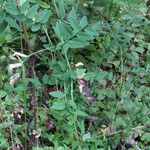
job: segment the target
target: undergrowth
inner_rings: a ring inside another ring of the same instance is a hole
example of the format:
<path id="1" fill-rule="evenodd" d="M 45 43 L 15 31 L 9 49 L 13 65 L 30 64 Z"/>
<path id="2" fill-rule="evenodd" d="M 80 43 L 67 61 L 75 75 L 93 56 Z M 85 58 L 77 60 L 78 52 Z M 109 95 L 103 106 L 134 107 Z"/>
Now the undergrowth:
<path id="1" fill-rule="evenodd" d="M 0 0 L 0 150 L 128 150 L 150 150 L 150 50 L 150 27 L 150 1 L 138 0 L 35 0 Z"/>

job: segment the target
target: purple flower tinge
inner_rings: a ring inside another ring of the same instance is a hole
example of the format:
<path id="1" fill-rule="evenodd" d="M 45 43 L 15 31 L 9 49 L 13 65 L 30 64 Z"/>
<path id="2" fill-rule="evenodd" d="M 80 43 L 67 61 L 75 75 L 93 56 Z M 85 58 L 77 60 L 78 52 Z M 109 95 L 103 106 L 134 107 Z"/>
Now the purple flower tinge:
<path id="1" fill-rule="evenodd" d="M 46 123 L 46 128 L 49 130 L 56 128 L 55 127 L 54 123 L 51 121 Z"/>
<path id="2" fill-rule="evenodd" d="M 89 93 L 90 91 L 90 89 L 86 86 L 87 87 L 83 87 L 82 92 L 83 95 L 85 95 Z"/>
<path id="3" fill-rule="evenodd" d="M 96 100 L 96 98 L 92 97 L 86 97 L 86 99 L 90 102 L 95 102 Z"/>
<path id="4" fill-rule="evenodd" d="M 90 90 L 89 86 L 88 88 L 88 83 L 83 80 L 82 77 L 80 78 L 78 78 L 77 81 L 79 85 L 79 90 L 80 92 L 83 96 L 89 94 Z M 84 97 L 90 102 L 95 102 L 96 100 L 96 98 L 92 97 Z"/>
<path id="5" fill-rule="evenodd" d="M 87 81 L 86 83 L 83 79 L 79 79 L 76 81 L 78 81 L 80 93 L 84 95 L 88 94 L 90 90 L 88 87 Z"/>
<path id="6" fill-rule="evenodd" d="M 78 84 L 82 85 L 83 87 L 86 86 L 87 86 L 87 82 L 83 81 L 82 79 L 78 79 Z"/>

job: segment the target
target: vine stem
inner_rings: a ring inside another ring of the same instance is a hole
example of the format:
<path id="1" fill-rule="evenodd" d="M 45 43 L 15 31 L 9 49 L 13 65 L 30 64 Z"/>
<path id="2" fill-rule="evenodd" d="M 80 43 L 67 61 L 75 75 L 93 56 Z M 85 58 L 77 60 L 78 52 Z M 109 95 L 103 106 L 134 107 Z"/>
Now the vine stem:
<path id="1" fill-rule="evenodd" d="M 58 17 L 59 17 L 59 14 L 56 2 L 57 1 L 53 0 L 55 9 Z"/>
<path id="2" fill-rule="evenodd" d="M 71 100 L 74 101 L 73 90 L 73 79 L 71 77 Z M 65 57 L 70 71 L 72 72 L 72 70 L 67 56 L 67 52 L 65 52 Z"/>
<path id="3" fill-rule="evenodd" d="M 50 45 L 54 45 L 53 44 L 48 33 L 48 31 L 46 27 L 46 25 L 44 25 L 42 26 L 48 39 Z M 52 61 L 54 58 L 53 53 L 51 51 Z"/>
<path id="4" fill-rule="evenodd" d="M 67 56 L 67 52 L 65 52 L 65 57 L 70 71 L 72 71 L 69 61 Z"/>
<path id="5" fill-rule="evenodd" d="M 44 25 L 42 26 L 48 39 L 49 43 L 49 44 L 53 45 L 52 41 L 51 41 L 50 37 L 46 28 L 46 25 Z"/>
<path id="6" fill-rule="evenodd" d="M 74 90 L 73 87 L 73 80 L 71 77 L 71 101 L 74 102 L 74 98 L 73 91 Z M 74 123 L 75 135 L 78 142 L 79 142 L 78 131 L 76 126 L 76 122 L 74 120 Z M 72 70 L 67 56 L 67 50 L 65 50 L 65 57 L 70 71 L 72 72 Z"/>

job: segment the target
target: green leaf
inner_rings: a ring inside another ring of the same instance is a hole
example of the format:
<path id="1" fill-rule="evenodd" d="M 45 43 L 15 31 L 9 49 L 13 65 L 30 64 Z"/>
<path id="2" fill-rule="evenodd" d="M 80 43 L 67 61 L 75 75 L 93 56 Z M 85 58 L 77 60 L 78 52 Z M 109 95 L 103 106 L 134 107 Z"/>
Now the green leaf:
<path id="1" fill-rule="evenodd" d="M 2 33 L 6 28 L 8 24 L 5 20 L 4 22 L 0 23 L 0 33 Z"/>
<path id="2" fill-rule="evenodd" d="M 141 54 L 146 50 L 142 47 L 137 47 L 136 46 L 135 51 L 141 53 Z"/>
<path id="3" fill-rule="evenodd" d="M 15 89 L 16 92 L 22 92 L 27 90 L 27 86 L 22 85 L 18 85 Z"/>
<path id="4" fill-rule="evenodd" d="M 90 34 L 87 32 L 80 32 L 77 36 L 81 39 L 87 40 L 87 41 L 95 39 L 94 38 L 94 34 Z"/>
<path id="5" fill-rule="evenodd" d="M 48 20 L 51 14 L 51 13 L 50 9 L 45 16 L 45 18 L 40 22 L 42 23 L 46 23 Z"/>
<path id="6" fill-rule="evenodd" d="M 14 2 L 10 2 L 9 4 L 9 1 L 6 5 L 5 9 L 7 13 L 8 13 L 15 16 L 20 14 L 19 13 L 17 10 L 16 5 L 16 3 Z"/>
<path id="7" fill-rule="evenodd" d="M 79 26 L 82 28 L 86 27 L 88 24 L 87 17 L 85 16 L 83 16 L 80 21 Z"/>
<path id="8" fill-rule="evenodd" d="M 75 38 L 71 40 L 67 43 L 67 46 L 70 48 L 82 48 L 88 45 L 89 43 L 82 39 L 76 38 Z"/>
<path id="9" fill-rule="evenodd" d="M 76 72 L 77 76 L 80 76 L 86 72 L 86 69 L 78 69 L 74 72 Z"/>
<path id="10" fill-rule="evenodd" d="M 68 132 L 73 132 L 74 130 L 74 129 L 73 125 L 70 125 L 66 123 L 62 125 L 61 128 L 62 128 Z"/>
<path id="11" fill-rule="evenodd" d="M 29 9 L 27 16 L 29 19 L 33 18 L 37 13 L 38 8 L 39 6 L 37 4 L 33 6 Z"/>
<path id="12" fill-rule="evenodd" d="M 85 117 L 89 115 L 85 112 L 81 111 L 78 110 L 78 112 L 77 110 L 75 114 L 79 116 Z"/>
<path id="13" fill-rule="evenodd" d="M 32 25 L 31 30 L 34 32 L 38 31 L 41 27 L 41 24 L 35 23 L 37 24 Z"/>
<path id="14" fill-rule="evenodd" d="M 4 0 L 0 0 L 0 4 L 1 6 L 4 2 Z"/>
<path id="15" fill-rule="evenodd" d="M 6 96 L 7 94 L 8 93 L 2 90 L 0 90 L 0 98 L 2 98 Z"/>
<path id="16" fill-rule="evenodd" d="M 20 10 L 20 11 L 23 15 L 28 9 L 29 5 L 29 1 L 27 0 L 21 5 Z"/>
<path id="17" fill-rule="evenodd" d="M 97 31 L 100 27 L 100 21 L 97 22 L 92 25 L 92 27 L 93 31 Z"/>
<path id="18" fill-rule="evenodd" d="M 96 76 L 95 80 L 100 81 L 104 80 L 104 79 L 108 74 L 108 72 L 102 71 Z"/>
<path id="19" fill-rule="evenodd" d="M 60 99 L 62 99 L 64 97 L 64 93 L 60 91 L 52 91 L 54 92 L 50 92 L 49 94 L 54 97 Z"/>
<path id="20" fill-rule="evenodd" d="M 35 18 L 35 22 L 39 22 L 44 23 L 48 21 L 50 14 L 51 16 L 51 11 L 47 9 L 43 10 L 37 14 Z"/>
<path id="21" fill-rule="evenodd" d="M 10 106 L 14 104 L 15 102 L 16 104 L 17 99 L 13 98 L 8 95 L 5 97 L 5 104 Z"/>
<path id="22" fill-rule="evenodd" d="M 150 133 L 144 133 L 141 138 L 142 141 L 148 141 L 149 142 L 150 137 Z"/>
<path id="23" fill-rule="evenodd" d="M 87 133 L 82 136 L 82 140 L 85 141 L 87 141 L 91 139 L 92 137 L 91 138 L 91 133 L 89 132 Z"/>
<path id="24" fill-rule="evenodd" d="M 19 6 L 21 6 L 27 1 L 29 0 L 19 0 L 18 3 Z"/>
<path id="25" fill-rule="evenodd" d="M 44 84 L 48 84 L 49 82 L 49 76 L 46 74 L 45 74 L 42 79 Z"/>
<path id="26" fill-rule="evenodd" d="M 70 38 L 72 34 L 72 31 L 70 27 L 65 23 L 61 21 L 59 21 L 58 23 L 57 21 L 55 28 L 54 26 L 54 30 L 60 40 L 62 41 L 62 39 L 66 40 Z"/>
<path id="27" fill-rule="evenodd" d="M 61 19 L 62 21 L 64 19 L 65 15 L 65 4 L 64 3 L 60 1 L 58 4 L 58 12 L 59 16 Z"/>
<path id="28" fill-rule="evenodd" d="M 29 83 L 30 81 L 34 86 L 35 88 L 40 89 L 41 89 L 41 84 L 39 79 L 37 78 L 31 78 L 27 79 Z"/>
<path id="29" fill-rule="evenodd" d="M 38 3 L 39 5 L 40 6 L 47 9 L 51 7 L 45 2 L 41 1 Z"/>
<path id="30" fill-rule="evenodd" d="M 55 110 L 61 110 L 65 109 L 65 104 L 64 103 L 54 102 L 54 103 L 51 108 Z"/>
<path id="31" fill-rule="evenodd" d="M 68 16 L 68 20 L 74 30 L 77 32 L 80 30 L 78 23 L 75 9 L 73 8 L 70 12 Z"/>
<path id="32" fill-rule="evenodd" d="M 6 17 L 5 19 L 8 24 L 12 27 L 18 29 L 20 32 L 21 30 L 21 29 L 19 25 L 17 24 L 15 20 L 9 17 Z"/>
<path id="33" fill-rule="evenodd" d="M 31 3 L 37 3 L 37 0 L 30 0 Z"/>

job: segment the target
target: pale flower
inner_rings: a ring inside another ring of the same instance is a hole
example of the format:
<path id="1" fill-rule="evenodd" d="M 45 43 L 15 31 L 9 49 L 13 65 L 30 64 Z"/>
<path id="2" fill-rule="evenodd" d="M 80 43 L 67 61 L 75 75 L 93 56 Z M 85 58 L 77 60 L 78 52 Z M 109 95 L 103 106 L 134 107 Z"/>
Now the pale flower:
<path id="1" fill-rule="evenodd" d="M 13 72 L 13 69 L 17 68 L 22 67 L 22 63 L 17 63 L 13 64 L 10 64 L 8 67 L 8 71 L 9 73 Z"/>
<path id="2" fill-rule="evenodd" d="M 12 55 L 15 56 L 19 56 L 25 58 L 29 57 L 28 56 L 19 52 L 16 52 Z"/>
<path id="3" fill-rule="evenodd" d="M 81 62 L 78 63 L 74 65 L 77 67 L 83 66 L 85 65 Z"/>
<path id="4" fill-rule="evenodd" d="M 34 138 L 39 138 L 41 135 L 41 129 L 38 127 L 37 126 L 35 130 L 33 130 L 33 135 L 36 137 Z"/>
<path id="5" fill-rule="evenodd" d="M 13 86 L 14 86 L 15 82 L 20 78 L 20 74 L 18 73 L 14 74 L 14 75 L 10 77 L 10 85 Z"/>
<path id="6" fill-rule="evenodd" d="M 78 81 L 78 84 L 85 86 L 87 86 L 87 82 L 86 82 L 81 79 L 76 80 Z"/>
<path id="7" fill-rule="evenodd" d="M 84 95 L 88 94 L 90 90 L 88 87 L 88 86 L 87 82 L 83 81 L 82 79 L 78 79 L 79 89 L 80 93 Z"/>
<path id="8" fill-rule="evenodd" d="M 92 97 L 86 97 L 86 99 L 90 102 L 95 102 L 96 100 L 96 98 Z"/>
<path id="9" fill-rule="evenodd" d="M 83 88 L 83 85 L 79 85 L 79 90 L 82 95 Z"/>

